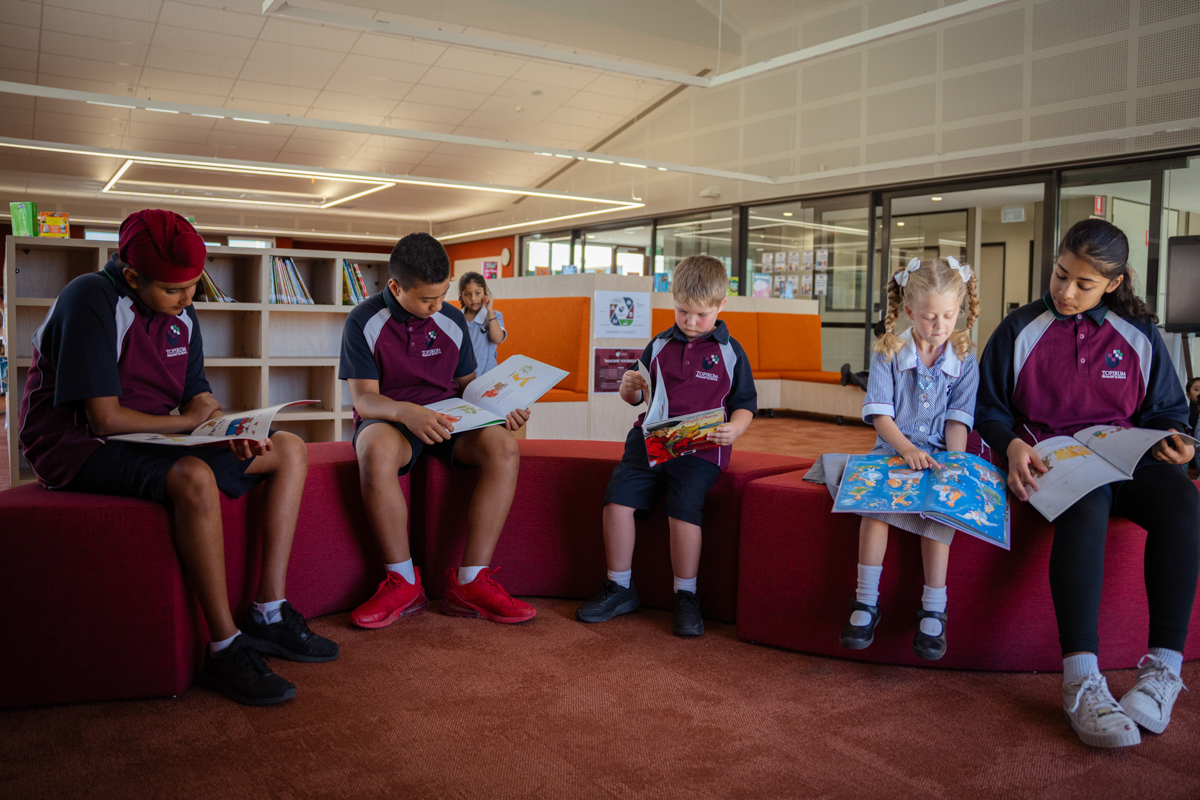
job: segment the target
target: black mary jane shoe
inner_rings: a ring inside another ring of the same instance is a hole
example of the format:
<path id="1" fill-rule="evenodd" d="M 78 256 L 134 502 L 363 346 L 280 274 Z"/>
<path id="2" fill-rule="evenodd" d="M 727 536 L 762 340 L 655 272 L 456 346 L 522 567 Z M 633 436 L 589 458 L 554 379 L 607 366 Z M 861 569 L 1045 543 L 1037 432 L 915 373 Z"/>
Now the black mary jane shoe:
<path id="1" fill-rule="evenodd" d="M 880 619 L 880 612 L 878 606 L 870 606 L 856 601 L 851 601 L 852 611 L 864 611 L 871 615 L 871 619 L 868 625 L 862 626 L 853 625 L 848 621 L 840 636 L 840 644 L 847 649 L 858 650 L 865 649 L 873 643 L 874 631 Z"/>
<path id="2" fill-rule="evenodd" d="M 940 659 L 945 654 L 947 645 L 946 640 L 946 633 L 947 615 L 941 612 L 929 611 L 923 609 L 918 612 L 918 629 L 913 641 L 913 651 L 917 656 L 927 660 L 935 661 Z M 931 636 L 922 632 L 920 628 L 920 622 L 927 618 L 937 619 L 941 624 L 941 630 L 938 636 Z"/>

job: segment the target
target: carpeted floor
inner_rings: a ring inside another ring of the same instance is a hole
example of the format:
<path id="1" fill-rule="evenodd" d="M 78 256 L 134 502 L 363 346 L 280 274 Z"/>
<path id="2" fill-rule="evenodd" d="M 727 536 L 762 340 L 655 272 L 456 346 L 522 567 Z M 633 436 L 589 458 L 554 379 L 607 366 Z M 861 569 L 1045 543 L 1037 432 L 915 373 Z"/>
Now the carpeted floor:
<path id="1" fill-rule="evenodd" d="M 341 643 L 342 658 L 324 665 L 271 662 L 298 685 L 298 698 L 280 707 L 251 710 L 195 687 L 178 698 L 8 712 L 0 716 L 0 797 L 655 798 L 974 798 L 1121 797 L 1188 798 L 1200 797 L 1200 699 L 1182 695 L 1169 731 L 1123 751 L 1093 751 L 1080 744 L 1061 717 L 1058 674 L 986 674 L 878 666 L 796 654 L 737 642 L 732 626 L 712 624 L 700 640 L 679 640 L 670 635 L 670 614 L 647 610 L 597 626 L 575 622 L 573 601 L 535 600 L 540 616 L 524 626 L 510 627 L 428 613 L 379 631 L 351 630 L 345 613 L 315 620 L 313 628 Z M 1126 670 L 1109 675 L 1118 696 L 1134 679 Z M 1184 666 L 1184 680 L 1200 685 L 1200 663 Z"/>

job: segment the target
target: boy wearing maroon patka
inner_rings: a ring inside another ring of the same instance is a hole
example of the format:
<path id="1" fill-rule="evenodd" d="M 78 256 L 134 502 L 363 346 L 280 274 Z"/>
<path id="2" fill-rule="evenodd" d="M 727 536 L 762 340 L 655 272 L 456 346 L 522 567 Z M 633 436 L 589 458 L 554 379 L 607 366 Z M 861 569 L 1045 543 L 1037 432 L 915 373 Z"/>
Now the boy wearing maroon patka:
<path id="1" fill-rule="evenodd" d="M 242 703 L 264 706 L 294 697 L 295 686 L 267 668 L 261 652 L 297 661 L 328 661 L 337 657 L 337 644 L 311 633 L 301 615 L 284 598 L 284 580 L 307 468 L 306 447 L 298 436 L 278 431 L 262 442 L 236 441 L 229 447 L 179 447 L 106 440 L 107 436 L 131 433 L 187 433 L 222 411 L 205 377 L 200 326 L 191 301 L 207 255 L 203 240 L 183 217 L 165 210 L 145 210 L 129 216 L 120 227 L 118 252 L 101 271 L 76 278 L 61 293 L 33 337 L 34 350 L 20 415 L 20 443 L 39 480 L 50 489 L 141 497 L 173 506 L 176 544 L 187 579 L 197 595 L 212 637 L 200 681 Z M 238 629 L 227 602 L 219 491 L 238 498 L 260 481 L 265 481 L 261 575 L 255 602 Z"/>

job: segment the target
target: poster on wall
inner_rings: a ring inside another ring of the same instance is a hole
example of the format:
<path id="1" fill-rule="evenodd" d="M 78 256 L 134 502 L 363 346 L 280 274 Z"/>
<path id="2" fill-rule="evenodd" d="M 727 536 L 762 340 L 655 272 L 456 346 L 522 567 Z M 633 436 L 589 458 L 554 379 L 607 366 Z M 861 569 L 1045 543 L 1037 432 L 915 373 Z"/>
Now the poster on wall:
<path id="1" fill-rule="evenodd" d="M 762 273 L 755 273 L 753 278 L 752 289 L 752 297 L 769 297 L 771 289 L 771 277 Z"/>
<path id="2" fill-rule="evenodd" d="M 774 270 L 774 253 L 770 252 L 767 252 L 762 255 L 762 271 L 765 273 L 772 273 Z"/>
<path id="3" fill-rule="evenodd" d="M 800 251 L 794 250 L 787 253 L 787 264 L 789 271 L 795 271 L 799 268 L 800 260 Z"/>
<path id="4" fill-rule="evenodd" d="M 815 275 L 814 289 L 816 294 L 818 296 L 827 294 L 827 275 L 823 273 L 819 273 Z"/>
<path id="5" fill-rule="evenodd" d="M 498 262 L 492 261 L 484 261 L 482 264 L 482 274 L 485 280 L 494 280 L 499 278 L 499 267 Z"/>
<path id="6" fill-rule="evenodd" d="M 593 392 L 597 394 L 608 393 L 618 393 L 623 375 L 627 371 L 631 369 L 636 370 L 636 363 L 643 350 L 637 349 L 594 348 Z"/>
<path id="7" fill-rule="evenodd" d="M 594 298 L 594 334 L 596 338 L 635 338 L 646 340 L 651 337 L 651 292 L 596 291 Z"/>
<path id="8" fill-rule="evenodd" d="M 815 249 L 816 270 L 821 271 L 827 270 L 829 265 L 829 253 L 828 249 Z"/>
<path id="9" fill-rule="evenodd" d="M 800 281 L 800 295 L 811 296 L 813 291 L 813 274 L 802 274 Z"/>
<path id="10" fill-rule="evenodd" d="M 814 263 L 814 251 L 810 249 L 805 249 L 802 254 L 802 269 L 805 271 L 812 271 Z"/>

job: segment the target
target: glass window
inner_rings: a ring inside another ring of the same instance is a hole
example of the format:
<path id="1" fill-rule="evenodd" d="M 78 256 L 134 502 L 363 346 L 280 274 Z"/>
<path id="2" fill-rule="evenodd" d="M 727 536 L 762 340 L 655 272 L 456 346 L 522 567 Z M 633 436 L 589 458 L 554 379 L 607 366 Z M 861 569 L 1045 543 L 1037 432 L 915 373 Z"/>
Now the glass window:
<path id="1" fill-rule="evenodd" d="M 583 269 L 588 272 L 612 272 L 625 275 L 647 275 L 647 255 L 650 242 L 651 225 L 646 223 L 628 225 L 624 227 L 583 231 L 584 247 Z"/>
<path id="2" fill-rule="evenodd" d="M 521 275 L 544 275 L 567 274 L 579 271 L 573 267 L 571 233 L 567 231 L 556 233 L 538 234 L 522 237 L 523 256 L 521 266 Z"/>
<path id="3" fill-rule="evenodd" d="M 709 255 L 722 261 L 730 278 L 730 294 L 739 294 L 732 263 L 732 211 L 727 209 L 680 217 L 664 218 L 658 222 L 654 259 L 654 291 L 669 291 L 671 278 L 675 267 L 685 258 L 692 255 Z"/>
<path id="4" fill-rule="evenodd" d="M 119 234 L 115 231 L 102 231 L 87 229 L 84 232 L 84 238 L 87 240 L 110 241 L 119 241 Z"/>
<path id="5" fill-rule="evenodd" d="M 228 242 L 230 247 L 255 248 L 266 249 L 274 246 L 274 239 L 243 238 L 229 237 Z"/>

